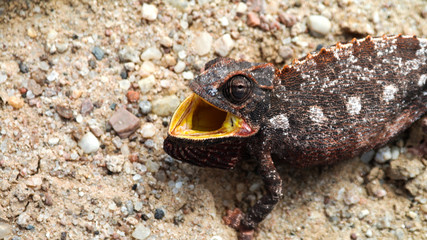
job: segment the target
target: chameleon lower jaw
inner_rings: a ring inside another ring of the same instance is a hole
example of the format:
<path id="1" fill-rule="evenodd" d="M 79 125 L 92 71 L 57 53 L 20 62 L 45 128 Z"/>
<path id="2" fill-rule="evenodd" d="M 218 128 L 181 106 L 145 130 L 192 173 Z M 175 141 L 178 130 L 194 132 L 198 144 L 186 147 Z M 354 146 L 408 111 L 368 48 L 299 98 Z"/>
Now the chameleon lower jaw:
<path id="1" fill-rule="evenodd" d="M 180 138 L 196 139 L 200 140 L 233 136 L 248 136 L 255 133 L 244 120 L 229 112 L 220 109 L 214 106 L 196 94 L 193 93 L 182 102 L 173 115 L 168 131 L 169 135 Z"/>

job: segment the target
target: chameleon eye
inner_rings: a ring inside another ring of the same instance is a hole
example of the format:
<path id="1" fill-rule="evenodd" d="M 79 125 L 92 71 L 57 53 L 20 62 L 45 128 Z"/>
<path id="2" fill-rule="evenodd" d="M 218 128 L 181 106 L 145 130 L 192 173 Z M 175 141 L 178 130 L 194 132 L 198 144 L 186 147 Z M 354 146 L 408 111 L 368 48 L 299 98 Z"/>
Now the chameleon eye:
<path id="1" fill-rule="evenodd" d="M 236 75 L 229 79 L 225 85 L 223 89 L 223 93 L 226 98 L 233 103 L 240 103 L 248 99 L 249 96 L 252 91 L 252 83 L 249 79 L 242 75 Z"/>

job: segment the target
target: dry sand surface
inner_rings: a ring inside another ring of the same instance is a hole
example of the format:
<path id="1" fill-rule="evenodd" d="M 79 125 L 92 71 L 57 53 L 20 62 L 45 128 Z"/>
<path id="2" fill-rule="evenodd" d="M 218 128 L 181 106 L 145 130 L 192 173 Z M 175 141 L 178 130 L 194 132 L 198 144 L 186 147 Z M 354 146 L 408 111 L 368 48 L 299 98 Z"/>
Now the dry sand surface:
<path id="1" fill-rule="evenodd" d="M 0 1 L 0 239 L 199 239 L 216 240 L 236 239 L 236 232 L 224 224 L 222 218 L 226 210 L 238 207 L 245 210 L 266 192 L 253 161 L 243 162 L 233 171 L 200 168 L 179 162 L 167 156 L 161 148 L 170 117 L 177 104 L 189 94 L 188 84 L 199 72 L 205 62 L 220 55 L 257 62 L 271 62 L 280 67 L 321 47 L 370 35 L 377 36 L 400 33 L 427 37 L 427 2 L 423 0 L 399 0 L 379 1 L 361 0 L 285 1 L 263 0 L 239 0 L 97 1 L 82 0 L 32 1 Z M 427 239 L 427 161 L 421 156 L 411 156 L 407 151 L 419 146 L 424 139 L 420 126 L 415 125 L 387 147 L 359 158 L 346 159 L 334 165 L 307 169 L 293 169 L 283 164 L 277 164 L 284 182 L 284 197 L 256 232 L 257 239 Z M 117 131 L 109 122 L 115 113 L 136 132 Z"/>

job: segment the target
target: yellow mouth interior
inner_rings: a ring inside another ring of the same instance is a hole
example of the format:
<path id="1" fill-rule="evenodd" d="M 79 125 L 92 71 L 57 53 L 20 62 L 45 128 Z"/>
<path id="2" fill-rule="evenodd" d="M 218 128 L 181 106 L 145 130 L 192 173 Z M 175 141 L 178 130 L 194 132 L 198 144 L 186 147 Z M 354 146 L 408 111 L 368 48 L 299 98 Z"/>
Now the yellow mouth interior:
<path id="1" fill-rule="evenodd" d="M 193 93 L 182 102 L 173 115 L 169 129 L 169 134 L 173 136 L 184 138 L 197 139 L 215 138 L 228 136 L 241 135 L 245 135 L 245 133 L 252 132 L 250 128 L 244 121 L 244 120 L 231 113 L 222 110 L 212 105 L 199 96 Z"/>

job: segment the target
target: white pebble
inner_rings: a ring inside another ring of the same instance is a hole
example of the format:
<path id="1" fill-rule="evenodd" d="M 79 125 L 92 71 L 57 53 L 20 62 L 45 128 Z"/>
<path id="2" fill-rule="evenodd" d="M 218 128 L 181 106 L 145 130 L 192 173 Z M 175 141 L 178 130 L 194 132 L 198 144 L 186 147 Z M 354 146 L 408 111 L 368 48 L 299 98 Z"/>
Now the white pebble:
<path id="1" fill-rule="evenodd" d="M 156 6 L 154 5 L 144 3 L 142 7 L 142 17 L 147 20 L 152 21 L 156 20 L 158 12 L 158 10 Z"/>
<path id="2" fill-rule="evenodd" d="M 359 219 L 363 219 L 364 218 L 370 214 L 370 211 L 367 209 L 363 209 L 363 210 L 359 212 L 358 217 Z"/>
<path id="3" fill-rule="evenodd" d="M 244 3 L 243 2 L 239 2 L 239 4 L 237 4 L 236 12 L 240 14 L 244 14 L 247 10 L 247 5 Z"/>
<path id="4" fill-rule="evenodd" d="M 150 123 L 146 123 L 141 129 L 142 137 L 145 138 L 152 138 L 156 133 L 156 126 L 155 128 L 154 124 Z"/>
<path id="5" fill-rule="evenodd" d="M 228 21 L 227 17 L 224 16 L 218 19 L 219 23 L 220 21 L 221 26 L 228 26 L 229 25 L 229 21 Z"/>
<path id="6" fill-rule="evenodd" d="M 167 116 L 172 115 L 172 114 L 178 106 L 180 102 L 180 101 L 177 96 L 173 95 L 164 97 L 161 98 L 153 101 L 152 104 L 152 110 L 156 115 L 163 116 Z"/>
<path id="7" fill-rule="evenodd" d="M 308 29 L 309 28 L 312 35 L 316 37 L 321 37 L 327 34 L 328 34 L 331 29 L 331 23 L 328 18 L 325 17 L 320 15 L 312 15 L 308 17 L 308 22 L 307 20 L 308 25 Z"/>
<path id="8" fill-rule="evenodd" d="M 160 60 L 162 56 L 162 54 L 160 50 L 158 48 L 154 47 L 151 47 L 147 49 L 141 54 L 141 60 L 145 61 L 150 60 Z"/>
<path id="9" fill-rule="evenodd" d="M 59 142 L 59 138 L 53 137 L 52 139 L 51 137 L 48 141 L 48 143 L 50 146 L 54 146 L 58 144 Z"/>
<path id="10" fill-rule="evenodd" d="M 78 144 L 80 148 L 85 152 L 83 153 L 87 153 L 87 154 L 95 152 L 99 149 L 100 145 L 100 143 L 96 137 L 90 132 L 88 132 L 81 138 Z"/>
<path id="11" fill-rule="evenodd" d="M 1 73 L 0 71 L 0 84 L 6 81 L 7 79 L 7 75 L 5 73 Z"/>
<path id="12" fill-rule="evenodd" d="M 176 73 L 180 73 L 183 72 L 186 66 L 185 62 L 181 61 L 177 61 L 179 62 L 175 65 L 174 70 Z"/>
<path id="13" fill-rule="evenodd" d="M 47 76 L 47 80 L 50 82 L 54 82 L 53 81 L 57 80 L 58 76 L 59 78 L 59 73 L 57 73 L 57 72 L 53 70 L 54 71 L 50 72 Z"/>
<path id="14" fill-rule="evenodd" d="M 398 147 L 394 146 L 391 148 L 391 159 L 394 160 L 398 159 L 398 158 L 400 154 L 400 149 Z"/>
<path id="15" fill-rule="evenodd" d="M 194 74 L 190 71 L 185 71 L 187 72 L 183 72 L 182 75 L 184 79 L 189 80 L 193 79 L 194 78 Z"/>
<path id="16" fill-rule="evenodd" d="M 119 85 L 120 89 L 124 90 L 128 90 L 130 88 L 131 84 L 129 80 L 121 80 L 120 82 L 119 80 Z"/>
<path id="17" fill-rule="evenodd" d="M 187 56 L 186 51 L 184 50 L 182 50 L 178 52 L 178 57 L 181 59 L 185 59 Z"/>
<path id="18" fill-rule="evenodd" d="M 390 160 L 392 156 L 390 148 L 387 146 L 378 150 L 375 156 L 375 161 L 379 163 L 384 163 Z"/>
<path id="19" fill-rule="evenodd" d="M 192 45 L 194 52 L 200 56 L 201 56 L 205 55 L 209 53 L 212 47 L 213 39 L 211 35 L 207 32 L 204 31 L 196 35 L 192 42 Z"/>
<path id="20" fill-rule="evenodd" d="M 105 158 L 105 162 L 108 170 L 114 173 L 118 173 L 122 171 L 124 162 L 125 162 L 124 155 L 109 155 Z"/>
<path id="21" fill-rule="evenodd" d="M 373 236 L 373 233 L 371 229 L 369 229 L 365 232 L 365 236 L 370 238 L 371 237 Z"/>
<path id="22" fill-rule="evenodd" d="M 230 35 L 231 34 L 225 34 L 220 38 L 215 41 L 213 45 L 216 53 L 223 57 L 227 56 L 232 49 L 233 49 L 235 44 Z"/>
<path id="23" fill-rule="evenodd" d="M 139 81 L 138 82 L 139 87 L 142 94 L 146 94 L 147 93 L 154 87 L 155 83 L 155 79 L 153 75 L 151 75 L 147 77 L 142 79 Z"/>
<path id="24" fill-rule="evenodd" d="M 147 238 L 151 233 L 150 229 L 144 226 L 144 224 L 140 223 L 136 225 L 135 229 L 132 234 L 132 237 L 139 240 L 143 240 Z"/>

